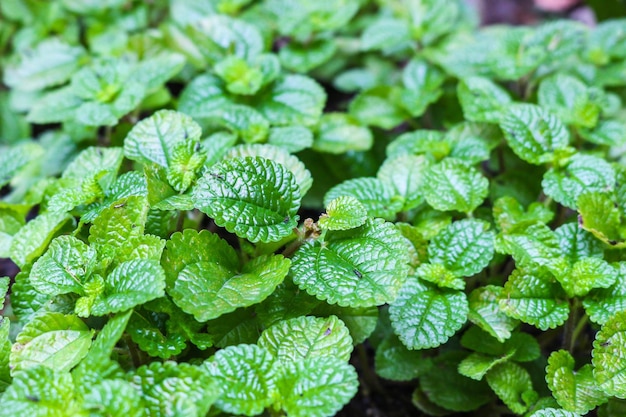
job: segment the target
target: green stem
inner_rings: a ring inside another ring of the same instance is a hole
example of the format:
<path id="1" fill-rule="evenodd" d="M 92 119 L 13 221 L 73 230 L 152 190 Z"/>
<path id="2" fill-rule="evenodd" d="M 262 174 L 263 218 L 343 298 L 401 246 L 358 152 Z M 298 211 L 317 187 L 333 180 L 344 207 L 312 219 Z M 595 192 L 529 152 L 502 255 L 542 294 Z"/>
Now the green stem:
<path id="1" fill-rule="evenodd" d="M 124 337 L 124 342 L 125 340 L 132 361 L 135 368 L 139 368 L 142 364 L 142 361 L 139 353 L 130 335 L 126 334 Z"/>
<path id="2" fill-rule="evenodd" d="M 574 346 L 579 337 L 581 332 L 585 329 L 588 322 L 589 317 L 585 314 L 583 316 L 578 322 L 576 326 L 572 332 L 572 335 L 570 345 L 570 352 L 574 350 Z"/>
<path id="3" fill-rule="evenodd" d="M 386 395 L 385 390 L 381 384 L 376 374 L 369 365 L 369 359 L 367 353 L 363 344 L 359 344 L 356 348 L 361 371 L 365 384 L 365 388 L 369 391 L 373 390 L 374 391 Z"/>
<path id="4" fill-rule="evenodd" d="M 575 342 L 575 333 L 578 326 L 578 319 L 580 303 L 576 298 L 570 300 L 570 312 L 569 317 L 564 327 L 563 338 L 562 345 L 563 349 L 567 349 L 569 352 L 573 354 Z"/>

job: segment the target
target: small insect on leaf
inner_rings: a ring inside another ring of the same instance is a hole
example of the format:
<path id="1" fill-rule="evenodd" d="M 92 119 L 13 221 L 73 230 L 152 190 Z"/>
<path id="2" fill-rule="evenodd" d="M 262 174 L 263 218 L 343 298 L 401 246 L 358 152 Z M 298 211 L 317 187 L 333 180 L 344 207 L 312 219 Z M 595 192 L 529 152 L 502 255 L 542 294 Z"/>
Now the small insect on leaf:
<path id="1" fill-rule="evenodd" d="M 359 279 L 362 278 L 362 274 L 359 270 L 355 269 L 353 269 L 353 272 Z"/>
<path id="2" fill-rule="evenodd" d="M 125 203 L 122 203 L 114 205 L 114 207 L 115 209 L 122 208 L 125 206 Z"/>
<path id="3" fill-rule="evenodd" d="M 331 334 L 331 329 L 329 328 L 327 328 L 324 333 L 324 336 L 327 336 Z"/>

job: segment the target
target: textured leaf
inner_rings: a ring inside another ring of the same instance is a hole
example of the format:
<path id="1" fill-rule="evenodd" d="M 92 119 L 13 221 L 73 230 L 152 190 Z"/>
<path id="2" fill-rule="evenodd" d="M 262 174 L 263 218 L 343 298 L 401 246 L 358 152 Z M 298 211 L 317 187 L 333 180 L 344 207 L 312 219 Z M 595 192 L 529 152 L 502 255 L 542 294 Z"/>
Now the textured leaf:
<path id="1" fill-rule="evenodd" d="M 590 233 L 581 228 L 579 224 L 575 223 L 567 223 L 557 228 L 554 232 L 558 239 L 561 251 L 571 263 L 575 263 L 580 260 L 588 257 L 603 258 L 604 252 L 603 244 Z"/>
<path id="2" fill-rule="evenodd" d="M 619 312 L 626 310 L 626 264 L 623 262 L 619 262 L 617 272 L 617 278 L 615 282 L 611 287 L 607 288 L 591 290 L 589 294 L 584 298 L 583 303 L 586 312 L 589 316 L 590 320 L 599 324 L 604 324 L 614 315 Z"/>
<path id="3" fill-rule="evenodd" d="M 146 415 L 155 417 L 204 416 L 222 391 L 222 387 L 212 378 L 204 367 L 190 365 L 186 363 L 177 364 L 171 361 L 162 362 L 155 362 L 138 368 L 135 373 L 129 376 L 129 381 L 141 394 Z"/>
<path id="4" fill-rule="evenodd" d="M 6 258 L 10 258 L 10 249 L 14 236 L 24 225 L 24 217 L 11 210 L 0 209 L 0 257 Z"/>
<path id="5" fill-rule="evenodd" d="M 190 117 L 184 114 L 168 110 L 161 110 L 150 117 L 138 122 L 128 134 L 124 142 L 124 153 L 127 158 L 144 163 L 153 162 L 164 167 L 168 167 L 175 147 L 178 143 L 189 141 L 198 142 L 201 135 L 201 128 Z"/>
<path id="6" fill-rule="evenodd" d="M 198 182 L 193 190 L 192 197 L 195 206 L 213 218 L 217 224 L 224 227 L 229 231 L 254 242 L 261 241 L 266 242 L 279 240 L 288 235 L 297 224 L 297 213 L 300 203 L 300 191 L 294 175 L 282 165 L 261 157 L 231 158 L 212 167 Z"/>
<path id="7" fill-rule="evenodd" d="M 181 93 L 178 108 L 179 111 L 198 120 L 211 118 L 220 115 L 223 108 L 233 104 L 224 89 L 223 82 L 217 77 L 211 74 L 205 74 L 197 77 L 187 84 L 185 88 Z"/>
<path id="8" fill-rule="evenodd" d="M 291 262 L 280 255 L 266 255 L 255 259 L 244 266 L 240 273 L 230 265 L 217 262 L 200 262 L 189 264 L 179 272 L 173 288 L 168 291 L 175 302 L 183 311 L 194 315 L 195 319 L 201 322 L 216 318 L 223 314 L 231 312 L 237 308 L 249 306 L 263 301 L 287 275 Z"/>
<path id="9" fill-rule="evenodd" d="M 479 122 L 498 123 L 502 117 L 504 112 L 511 100 L 510 96 L 507 91 L 486 78 L 480 77 L 471 77 L 463 79 L 459 84 L 457 90 L 460 103 L 466 120 Z"/>
<path id="10" fill-rule="evenodd" d="M 615 173 L 611 165 L 603 159 L 598 157 L 587 155 L 578 154 L 573 156 L 568 165 L 562 168 L 557 169 L 553 168 L 547 171 L 542 182 L 542 186 L 546 194 L 551 197 L 556 201 L 572 209 L 576 209 L 576 202 L 581 194 L 589 192 L 604 192 L 611 191 L 615 182 Z"/>
<path id="11" fill-rule="evenodd" d="M 321 228 L 331 230 L 346 230 L 355 228 L 364 224 L 367 219 L 367 212 L 364 206 L 356 198 L 349 196 L 341 196 L 329 202 L 326 213 L 321 216 L 319 220 L 319 224 Z"/>
<path id="12" fill-rule="evenodd" d="M 433 264 L 441 264 L 457 276 L 468 277 L 476 274 L 483 270 L 489 263 L 493 256 L 494 232 L 489 230 L 489 224 L 480 220 L 464 219 L 453 223 L 432 239 L 428 247 L 429 262 Z"/>
<path id="13" fill-rule="evenodd" d="M 335 154 L 341 154 L 350 151 L 364 151 L 368 150 L 372 147 L 374 139 L 370 130 L 366 127 L 361 125 L 352 117 L 343 113 L 326 113 L 320 119 L 312 148 L 317 151 Z"/>
<path id="14" fill-rule="evenodd" d="M 353 367 L 343 360 L 334 357 L 325 356 L 321 357 L 310 357 L 294 362 L 288 362 L 282 365 L 280 375 L 276 383 L 280 401 L 280 406 L 289 416 L 300 417 L 321 417 L 332 416 L 344 406 L 357 393 L 358 387 L 357 373 Z"/>
<path id="15" fill-rule="evenodd" d="M 292 153 L 298 152 L 312 146 L 314 140 L 312 132 L 304 126 L 295 126 L 274 127 L 270 128 L 267 143 L 276 146 L 281 147 Z"/>
<path id="16" fill-rule="evenodd" d="M 255 310 L 251 308 L 240 308 L 231 313 L 228 313 L 206 323 L 207 329 L 210 329 L 209 336 L 214 346 L 224 348 L 230 346 L 244 343 L 251 344 L 256 342 L 263 329 L 262 324 L 256 315 Z"/>
<path id="17" fill-rule="evenodd" d="M 441 86 L 445 80 L 444 73 L 423 59 L 413 58 L 404 68 L 402 72 L 402 81 L 405 88 L 401 93 L 400 99 L 402 105 L 412 116 L 417 117 L 423 115 L 430 104 L 437 101 L 443 93 Z"/>
<path id="18" fill-rule="evenodd" d="M 460 291 L 441 289 L 424 284 L 413 278 L 408 280 L 401 290 L 397 297 L 392 303 L 389 310 L 392 324 L 394 331 L 409 349 L 423 349 L 436 347 L 444 343 L 461 328 L 467 319 L 468 305 L 466 295 Z"/>
<path id="19" fill-rule="evenodd" d="M 60 236 L 52 241 L 46 253 L 34 264 L 29 277 L 31 284 L 39 291 L 51 295 L 71 293 L 83 294 L 83 287 L 90 274 L 94 270 L 97 256 L 96 251 L 81 241 L 71 236 Z"/>
<path id="20" fill-rule="evenodd" d="M 592 288 L 607 288 L 614 284 L 617 278 L 617 270 L 601 258 L 583 258 L 576 262 L 571 268 L 566 270 L 563 275 L 557 274 L 556 277 L 563 287 L 565 291 L 570 297 L 579 296 L 585 296 Z"/>
<path id="21" fill-rule="evenodd" d="M 87 368 L 91 371 L 99 371 L 108 360 L 113 352 L 117 343 L 121 338 L 124 332 L 130 317 L 131 311 L 129 311 L 117 314 L 109 320 L 98 334 L 84 360 L 79 364 L 79 368 Z"/>
<path id="22" fill-rule="evenodd" d="M 618 208 L 609 194 L 598 192 L 582 193 L 577 202 L 578 209 L 580 216 L 579 223 L 581 227 L 603 241 L 613 246 L 619 245 L 624 246 L 619 232 L 620 222 L 620 213 Z"/>
<path id="23" fill-rule="evenodd" d="M 422 154 L 430 156 L 436 160 L 440 160 L 450 154 L 451 150 L 451 146 L 449 142 L 445 140 L 445 136 L 442 132 L 433 130 L 417 130 L 405 133 L 399 136 L 388 145 L 386 151 L 388 157 L 392 157 L 404 154 L 414 154 L 418 155 Z"/>
<path id="24" fill-rule="evenodd" d="M 607 397 L 598 386 L 592 374 L 592 368 L 590 364 L 585 365 L 577 371 L 574 370 L 575 362 L 570 353 L 564 350 L 560 350 L 552 353 L 548 359 L 548 365 L 546 369 L 546 381 L 553 395 L 561 407 L 568 411 L 583 415 L 593 409 L 597 406 L 607 401 Z"/>
<path id="25" fill-rule="evenodd" d="M 396 48 L 400 45 L 405 44 L 410 40 L 410 28 L 404 20 L 392 18 L 382 18 L 377 20 L 366 28 L 361 35 L 361 49 L 366 51 L 369 50 L 391 50 Z"/>
<path id="26" fill-rule="evenodd" d="M 316 124 L 321 115 L 326 101 L 326 93 L 318 83 L 312 79 L 308 77 L 300 75 L 288 75 L 275 83 L 272 88 L 261 100 L 256 108 L 274 125 L 299 125 L 310 126 Z"/>
<path id="27" fill-rule="evenodd" d="M 513 230 L 511 233 L 498 235 L 496 241 L 496 250 L 501 253 L 511 254 L 518 265 L 523 266 L 527 266 L 552 268 L 556 264 L 561 252 L 558 239 L 553 231 L 547 226 L 540 223 L 535 223 L 526 228 L 518 229 Z"/>
<path id="28" fill-rule="evenodd" d="M 158 262 L 150 260 L 132 260 L 119 264 L 106 278 L 103 292 L 97 297 L 91 311 L 92 315 L 101 316 L 126 310 L 163 296 L 165 292 L 165 274 Z"/>
<path id="29" fill-rule="evenodd" d="M 554 112 L 564 123 L 587 127 L 592 127 L 596 125 L 600 111 L 600 107 L 591 100 L 589 89 L 585 84 L 576 78 L 565 74 L 559 73 L 551 77 L 544 79 L 540 84 L 537 92 L 539 105 L 544 108 Z"/>
<path id="30" fill-rule="evenodd" d="M 331 201 L 343 196 L 353 197 L 360 201 L 367 211 L 369 217 L 381 217 L 386 219 L 390 219 L 394 218 L 395 214 L 401 210 L 404 203 L 399 199 L 394 199 L 393 188 L 386 186 L 384 182 L 377 178 L 373 178 L 361 177 L 347 180 L 331 188 L 324 196 L 324 204 L 327 208 Z"/>
<path id="31" fill-rule="evenodd" d="M 91 344 L 92 332 L 78 317 L 54 312 L 46 312 L 38 315 L 28 322 L 17 336 L 16 341 L 12 348 L 10 360 L 12 373 L 14 377 L 18 371 L 38 366 L 45 366 L 60 372 L 68 371 L 81 361 L 88 351 Z"/>
<path id="32" fill-rule="evenodd" d="M 488 181 L 479 171 L 457 159 L 447 158 L 438 164 L 433 166 L 426 174 L 423 181 L 423 191 L 425 198 L 429 205 L 438 210 L 444 211 L 455 210 L 470 213 L 474 210 L 482 203 L 488 192 Z"/>
<path id="33" fill-rule="evenodd" d="M 8 66 L 4 75 L 4 82 L 9 86 L 24 91 L 34 91 L 61 84 L 67 81 L 75 70 L 79 68 L 80 59 L 84 52 L 83 48 L 70 45 L 57 38 L 50 38 L 41 42 L 33 49 L 23 54 L 18 64 Z"/>
<path id="34" fill-rule="evenodd" d="M 239 345 L 237 346 L 230 346 L 217 352 L 214 356 L 205 362 L 203 366 L 208 372 L 223 389 L 223 393 L 216 401 L 216 407 L 227 413 L 240 414 L 251 416 L 259 414 L 273 402 L 273 396 L 276 389 L 276 377 L 274 365 L 274 360 L 268 351 L 255 345 Z"/>
<path id="35" fill-rule="evenodd" d="M 596 384 L 608 395 L 623 399 L 626 398 L 626 358 L 621 353 L 624 348 L 626 337 L 626 312 L 618 312 L 607 321 L 596 335 L 595 341 L 593 343 L 592 359 L 593 367 L 593 374 Z"/>
<path id="36" fill-rule="evenodd" d="M 387 337 L 376 347 L 375 362 L 374 362 L 376 373 L 383 378 L 396 381 L 408 381 L 417 377 L 424 373 L 430 364 L 428 360 L 422 356 L 421 351 L 410 350 L 402 343 L 396 335 L 392 334 Z"/>
<path id="37" fill-rule="evenodd" d="M 500 299 L 500 306 L 505 313 L 512 317 L 545 330 L 559 326 L 567 320 L 569 313 L 568 302 L 560 296 L 558 285 L 550 280 L 545 274 L 537 271 L 524 271 L 517 269 L 510 275 Z"/>
<path id="38" fill-rule="evenodd" d="M 288 153 L 285 149 L 276 146 L 268 145 L 252 144 L 237 146 L 232 148 L 225 154 L 224 159 L 230 159 L 238 157 L 254 157 L 259 156 L 273 161 L 284 166 L 293 174 L 300 188 L 300 195 L 303 196 L 308 192 L 313 182 L 311 174 L 302 162 L 295 156 Z"/>
<path id="39" fill-rule="evenodd" d="M 350 102 L 349 109 L 349 114 L 351 115 L 364 125 L 373 126 L 388 130 L 400 124 L 405 120 L 410 117 L 404 109 L 399 106 L 399 97 L 402 91 L 396 87 L 382 85 L 367 90 L 360 93 Z"/>
<path id="40" fill-rule="evenodd" d="M 216 64 L 214 68 L 215 72 L 226 84 L 226 89 L 233 94 L 254 95 L 261 87 L 263 80 L 263 75 L 259 69 L 249 65 L 244 59 L 231 55 Z"/>
<path id="41" fill-rule="evenodd" d="M 329 61 L 333 56 L 337 50 L 337 46 L 335 41 L 331 39 L 322 39 L 302 44 L 291 42 L 279 50 L 279 55 L 282 66 L 295 72 L 305 73 Z"/>
<path id="42" fill-rule="evenodd" d="M 550 408 L 546 408 L 537 411 L 530 415 L 530 417 L 580 417 L 578 414 L 560 409 Z"/>
<path id="43" fill-rule="evenodd" d="M 460 374 L 475 380 L 480 380 L 491 370 L 500 364 L 509 360 L 513 353 L 514 352 L 508 352 L 505 356 L 497 357 L 474 352 L 460 362 L 458 370 Z"/>
<path id="44" fill-rule="evenodd" d="M 68 221 L 70 217 L 64 213 L 59 213 L 47 212 L 39 215 L 24 226 L 15 234 L 11 245 L 10 252 L 11 258 L 18 266 L 22 267 L 42 254 L 55 233 Z"/>
<path id="45" fill-rule="evenodd" d="M 335 315 L 345 324 L 349 331 L 355 345 L 361 343 L 371 335 L 377 324 L 379 315 L 377 307 L 341 307 L 337 305 L 330 305 L 326 303 L 319 303 L 312 313 L 319 317 L 327 317 L 330 315 Z"/>
<path id="46" fill-rule="evenodd" d="M 532 164 L 538 165 L 552 161 L 555 151 L 565 149 L 569 142 L 569 135 L 564 125 L 557 117 L 545 110 L 535 105 L 527 104 L 518 104 L 509 108 L 509 109 L 501 120 L 500 125 L 507 141 L 512 150 L 522 159 Z"/>
<path id="47" fill-rule="evenodd" d="M 242 20 L 219 14 L 202 15 L 202 18 L 195 25 L 200 33 L 201 39 L 210 38 L 209 56 L 215 61 L 220 59 L 229 54 L 233 54 L 237 57 L 245 59 L 252 59 L 262 52 L 263 48 L 263 39 L 257 28 L 253 25 Z"/>
<path id="48" fill-rule="evenodd" d="M 540 357 L 541 353 L 540 346 L 533 336 L 526 333 L 518 332 L 514 332 L 510 338 L 503 342 L 501 342 L 487 334 L 478 327 L 470 327 L 463 335 L 461 339 L 461 345 L 466 348 L 484 354 L 492 356 L 503 357 L 519 362 L 529 362 L 535 360 Z"/>
<path id="49" fill-rule="evenodd" d="M 392 189 L 396 197 L 401 197 L 403 201 L 402 211 L 406 211 L 416 207 L 423 202 L 422 189 L 425 175 L 431 163 L 425 156 L 401 155 L 396 157 L 386 159 L 379 169 L 376 177 L 381 180 L 387 188 Z"/>
<path id="50" fill-rule="evenodd" d="M 424 263 L 417 268 L 415 272 L 416 275 L 423 280 L 433 283 L 442 288 L 449 288 L 459 290 L 463 290 L 465 287 L 465 281 L 440 263 L 430 264 L 432 263 Z"/>
<path id="51" fill-rule="evenodd" d="M 547 223 L 551 221 L 555 214 L 548 208 L 537 202 L 531 204 L 526 210 L 514 197 L 506 196 L 497 199 L 494 204 L 493 209 L 493 214 L 497 224 L 504 234 L 509 233 L 522 229 L 535 223 Z"/>
<path id="52" fill-rule="evenodd" d="M 319 318 L 308 316 L 302 316 L 282 321 L 265 330 L 261 335 L 257 345 L 266 349 L 275 358 L 283 363 L 292 362 L 296 363 L 314 357 L 332 357 L 347 362 L 353 349 L 352 340 L 345 324 L 334 315 L 327 318 Z"/>
<path id="53" fill-rule="evenodd" d="M 2 397 L 2 406 L 0 410 L 0 416 L 5 417 L 23 416 L 40 417 L 67 417 L 79 415 L 79 408 L 78 403 L 74 397 L 74 386 L 71 375 L 66 372 L 58 372 L 44 366 L 37 366 L 18 373 Z"/>
<path id="54" fill-rule="evenodd" d="M 611 146 L 623 144 L 626 137 L 626 125 L 621 122 L 613 120 L 600 120 L 594 129 L 580 129 L 579 132 L 584 139 L 592 143 L 599 145 L 606 145 Z"/>
<path id="55" fill-rule="evenodd" d="M 491 400 L 492 394 L 484 381 L 476 381 L 459 374 L 457 371 L 459 363 L 465 355 L 458 351 L 450 351 L 440 355 L 435 360 L 434 366 L 420 378 L 420 387 L 430 401 L 439 406 L 451 411 L 461 412 L 474 410 Z"/>
<path id="56" fill-rule="evenodd" d="M 514 363 L 508 362 L 497 365 L 487 373 L 486 379 L 489 385 L 510 410 L 517 414 L 522 414 L 527 411 L 531 404 L 537 400 L 538 395 L 533 389 L 531 379 L 529 373 L 522 367 Z"/>
<path id="57" fill-rule="evenodd" d="M 169 158 L 169 168 L 167 172 L 167 179 L 170 185 L 177 191 L 182 193 L 187 190 L 196 179 L 198 171 L 202 168 L 207 155 L 200 150 L 199 142 L 188 141 L 177 143 L 173 148 Z"/>
<path id="58" fill-rule="evenodd" d="M 147 316 L 139 313 L 135 312 L 128 323 L 127 332 L 137 347 L 151 356 L 155 357 L 159 357 L 166 360 L 180 354 L 187 346 L 184 336 L 175 332 L 163 331 L 157 326 L 161 323 L 156 323 Z"/>
<path id="59" fill-rule="evenodd" d="M 105 380 L 90 388 L 83 400 L 83 408 L 99 415 L 112 416 L 141 417 L 145 416 L 140 395 L 133 387 L 130 383 L 122 380 Z"/>
<path id="60" fill-rule="evenodd" d="M 3 317 L 0 323 L 0 392 L 4 392 L 11 383 L 10 366 L 10 358 L 12 343 L 9 337 L 10 327 L 10 323 L 9 319 Z"/>
<path id="61" fill-rule="evenodd" d="M 270 124 L 266 118 L 255 109 L 248 106 L 232 104 L 224 107 L 215 114 L 215 121 L 220 124 L 226 127 L 247 143 L 253 143 L 264 142 L 267 138 Z"/>
<path id="62" fill-rule="evenodd" d="M 379 305 L 390 302 L 395 298 L 408 273 L 408 257 L 405 240 L 396 228 L 390 223 L 386 223 L 381 219 L 369 220 L 361 227 L 345 231 L 328 231 L 323 243 L 318 240 L 306 243 L 294 254 L 291 272 L 295 283 L 310 294 L 331 304 L 337 303 L 341 306 L 362 307 Z"/>
<path id="63" fill-rule="evenodd" d="M 473 290 L 468 297 L 469 307 L 468 319 L 501 342 L 509 338 L 513 329 L 517 326 L 518 321 L 513 318 L 506 315 L 500 306 L 499 301 L 502 297 L 503 288 L 498 286 L 488 285 L 489 286 L 480 287 Z"/>

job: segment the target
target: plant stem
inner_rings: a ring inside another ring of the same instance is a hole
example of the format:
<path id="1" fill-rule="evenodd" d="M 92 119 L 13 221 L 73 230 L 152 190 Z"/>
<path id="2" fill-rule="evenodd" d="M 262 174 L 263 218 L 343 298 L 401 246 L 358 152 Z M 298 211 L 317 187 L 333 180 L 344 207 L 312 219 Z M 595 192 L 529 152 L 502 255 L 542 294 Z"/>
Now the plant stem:
<path id="1" fill-rule="evenodd" d="M 578 326 L 577 322 L 578 318 L 580 302 L 575 298 L 570 301 L 570 314 L 564 328 L 562 344 L 562 348 L 567 350 L 573 354 L 575 342 L 576 341 L 575 336 L 577 335 L 576 330 Z M 577 331 L 580 333 L 580 330 Z"/>
<path id="2" fill-rule="evenodd" d="M 363 344 L 359 344 L 356 348 L 361 371 L 365 383 L 365 387 L 369 389 L 368 391 L 374 390 L 376 392 L 386 395 L 385 390 L 380 383 L 376 374 L 369 365 L 368 355 Z"/>
<path id="3" fill-rule="evenodd" d="M 130 335 L 127 334 L 124 336 L 124 340 L 128 348 L 129 353 L 132 361 L 135 368 L 139 368 L 142 364 L 142 361 L 135 345 L 130 336 Z"/>

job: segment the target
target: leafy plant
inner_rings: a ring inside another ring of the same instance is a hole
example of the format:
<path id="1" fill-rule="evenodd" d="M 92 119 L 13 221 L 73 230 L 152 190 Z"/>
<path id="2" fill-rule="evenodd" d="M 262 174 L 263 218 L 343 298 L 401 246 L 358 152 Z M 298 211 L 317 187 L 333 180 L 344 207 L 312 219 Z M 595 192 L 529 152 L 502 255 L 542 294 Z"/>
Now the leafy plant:
<path id="1" fill-rule="evenodd" d="M 384 385 L 409 387 L 416 412 L 435 416 L 469 413 L 498 416 L 573 417 L 595 410 L 604 417 L 624 415 L 626 352 L 626 182 L 625 43 L 626 20 L 607 21 L 592 29 L 570 21 L 548 21 L 536 27 L 478 27 L 476 16 L 462 1 L 348 0 L 324 2 L 310 0 L 80 1 L 3 0 L 0 6 L 0 72 L 0 255 L 20 267 L 17 276 L 0 278 L 3 316 L 0 327 L 0 416 L 209 416 L 246 415 L 333 416 L 362 390 L 396 395 Z"/>

